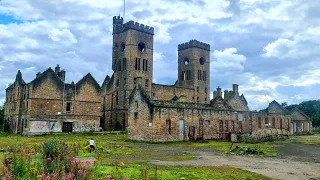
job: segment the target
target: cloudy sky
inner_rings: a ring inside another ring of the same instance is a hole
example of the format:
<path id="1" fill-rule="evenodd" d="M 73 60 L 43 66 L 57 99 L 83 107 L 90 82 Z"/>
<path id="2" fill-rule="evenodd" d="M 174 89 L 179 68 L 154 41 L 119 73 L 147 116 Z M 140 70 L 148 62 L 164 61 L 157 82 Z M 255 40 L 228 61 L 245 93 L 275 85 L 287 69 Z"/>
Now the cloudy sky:
<path id="1" fill-rule="evenodd" d="M 125 21 L 133 20 L 155 27 L 154 46 L 154 83 L 173 84 L 177 77 L 177 45 L 193 38 L 211 44 L 211 92 L 219 85 L 223 90 L 231 88 L 233 83 L 239 84 L 239 91 L 245 95 L 252 110 L 265 108 L 274 98 L 279 102 L 298 103 L 305 100 L 320 99 L 320 45 L 320 1 L 316 0 L 127 0 Z M 101 85 L 107 74 L 111 75 L 112 16 L 123 14 L 123 0 L 0 0 L 0 105 L 4 104 L 5 88 L 13 82 L 18 69 L 22 71 L 24 80 L 30 82 L 38 71 L 43 71 L 58 64 L 67 71 L 67 82 L 78 81 L 89 71 Z"/>

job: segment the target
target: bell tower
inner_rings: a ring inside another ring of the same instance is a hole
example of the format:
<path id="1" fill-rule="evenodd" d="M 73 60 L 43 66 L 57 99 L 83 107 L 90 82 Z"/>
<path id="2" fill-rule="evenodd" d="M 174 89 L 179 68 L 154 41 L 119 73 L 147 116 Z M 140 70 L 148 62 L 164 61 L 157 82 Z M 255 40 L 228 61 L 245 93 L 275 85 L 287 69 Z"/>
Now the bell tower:
<path id="1" fill-rule="evenodd" d="M 190 88 L 194 88 L 194 102 L 205 104 L 210 104 L 210 45 L 196 40 L 189 40 L 191 41 L 178 45 L 178 81 L 177 85 L 183 87 Z"/>

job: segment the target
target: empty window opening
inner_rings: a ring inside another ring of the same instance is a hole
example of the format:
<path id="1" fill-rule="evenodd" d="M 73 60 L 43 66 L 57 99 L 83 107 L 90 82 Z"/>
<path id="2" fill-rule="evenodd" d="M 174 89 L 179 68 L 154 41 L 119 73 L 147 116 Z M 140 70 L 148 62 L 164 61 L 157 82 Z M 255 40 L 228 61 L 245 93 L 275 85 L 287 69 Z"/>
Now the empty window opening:
<path id="1" fill-rule="evenodd" d="M 206 126 L 210 126 L 210 120 L 205 120 L 205 124 Z"/>
<path id="2" fill-rule="evenodd" d="M 197 92 L 199 92 L 199 87 L 197 87 Z"/>
<path id="3" fill-rule="evenodd" d="M 121 46 L 121 51 L 124 52 L 126 47 L 125 43 L 122 43 Z"/>
<path id="4" fill-rule="evenodd" d="M 231 131 L 234 132 L 234 121 L 231 121 Z"/>
<path id="5" fill-rule="evenodd" d="M 261 122 L 262 124 L 261 120 L 261 117 L 259 117 L 258 120 L 258 128 L 261 128 Z"/>
<path id="6" fill-rule="evenodd" d="M 145 86 L 147 89 L 149 82 L 149 80 L 147 78 L 145 81 Z"/>
<path id="7" fill-rule="evenodd" d="M 138 49 L 140 52 L 144 52 L 146 49 L 146 47 L 144 43 L 140 42 L 138 45 Z"/>
<path id="8" fill-rule="evenodd" d="M 119 100 L 118 91 L 116 94 L 116 104 L 118 105 L 119 104 Z"/>
<path id="9" fill-rule="evenodd" d="M 138 101 L 135 101 L 136 107 L 138 110 Z"/>
<path id="10" fill-rule="evenodd" d="M 189 63 L 189 59 L 186 57 L 185 56 L 183 63 L 184 61 L 184 65 L 188 65 Z"/>
<path id="11" fill-rule="evenodd" d="M 134 118 L 137 119 L 138 119 L 138 112 L 135 112 L 134 114 Z"/>
<path id="12" fill-rule="evenodd" d="M 126 70 L 127 68 L 127 62 L 126 58 L 123 58 L 123 70 Z"/>
<path id="13" fill-rule="evenodd" d="M 66 111 L 69 112 L 70 112 L 71 108 L 71 102 L 67 102 L 66 107 Z"/>
<path id="14" fill-rule="evenodd" d="M 199 62 L 202 66 L 203 65 L 205 64 L 205 60 L 202 56 L 199 60 Z"/>
<path id="15" fill-rule="evenodd" d="M 171 133 L 171 120 L 166 120 L 166 135 L 170 135 Z"/>
<path id="16" fill-rule="evenodd" d="M 182 71 L 182 78 L 181 76 L 182 79 L 180 80 L 185 81 L 186 79 L 186 75 L 185 71 Z"/>
<path id="17" fill-rule="evenodd" d="M 205 88 L 205 94 L 207 94 L 207 88 Z"/>

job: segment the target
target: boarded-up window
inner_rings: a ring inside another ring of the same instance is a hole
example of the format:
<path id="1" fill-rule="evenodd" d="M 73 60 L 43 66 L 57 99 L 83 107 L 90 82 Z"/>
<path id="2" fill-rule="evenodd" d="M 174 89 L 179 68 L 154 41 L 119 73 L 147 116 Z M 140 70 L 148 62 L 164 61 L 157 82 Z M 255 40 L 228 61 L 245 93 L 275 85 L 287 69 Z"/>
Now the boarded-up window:
<path id="1" fill-rule="evenodd" d="M 166 135 L 170 135 L 171 133 L 171 120 L 166 120 Z"/>
<path id="2" fill-rule="evenodd" d="M 258 120 L 258 128 L 261 128 L 261 122 L 262 124 L 261 120 L 261 117 L 259 117 Z"/>

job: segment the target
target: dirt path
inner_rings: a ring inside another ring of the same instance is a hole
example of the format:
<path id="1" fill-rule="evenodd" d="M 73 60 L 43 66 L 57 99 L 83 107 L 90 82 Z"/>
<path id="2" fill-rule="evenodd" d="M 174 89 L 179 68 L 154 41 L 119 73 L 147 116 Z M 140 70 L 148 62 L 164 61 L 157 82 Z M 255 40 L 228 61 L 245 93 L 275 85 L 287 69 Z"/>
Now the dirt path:
<path id="1" fill-rule="evenodd" d="M 320 145 L 312 144 L 306 144 L 295 142 L 297 143 L 288 143 L 276 148 L 280 157 L 288 159 L 292 159 L 301 161 L 312 162 L 320 163 Z"/>
<path id="2" fill-rule="evenodd" d="M 162 165 L 179 166 L 177 165 L 186 166 L 230 166 L 243 169 L 277 179 L 303 180 L 316 179 L 320 179 L 320 163 L 303 163 L 296 161 L 286 159 L 266 158 L 258 158 L 238 156 L 218 156 L 211 153 L 205 152 L 200 152 L 200 156 L 193 160 L 181 161 L 177 162 L 167 161 L 152 162 L 152 164 L 158 165 Z"/>

